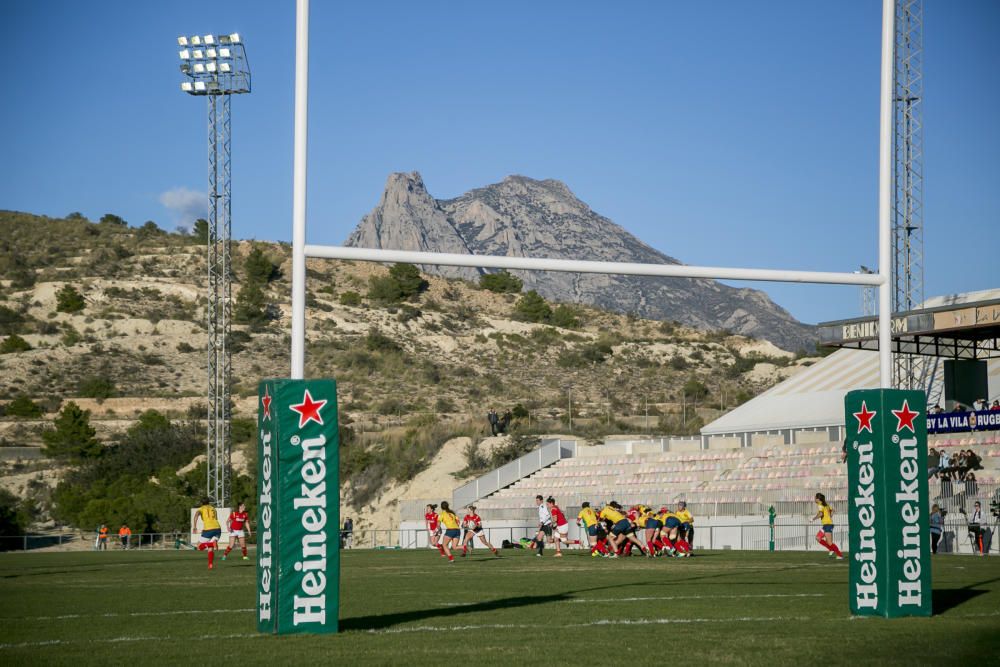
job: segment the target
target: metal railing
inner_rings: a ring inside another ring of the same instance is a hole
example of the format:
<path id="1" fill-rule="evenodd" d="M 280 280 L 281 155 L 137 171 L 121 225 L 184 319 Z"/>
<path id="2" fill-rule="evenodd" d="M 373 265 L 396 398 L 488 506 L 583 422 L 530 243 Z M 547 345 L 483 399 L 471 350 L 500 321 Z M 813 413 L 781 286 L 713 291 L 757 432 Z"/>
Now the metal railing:
<path id="1" fill-rule="evenodd" d="M 550 440 L 542 443 L 540 447 L 517 459 L 455 489 L 452 497 L 453 507 L 463 507 L 512 484 L 538 471 L 555 463 L 561 459 L 576 456 L 577 441 Z"/>
<path id="2" fill-rule="evenodd" d="M 105 541 L 106 545 L 102 548 L 96 535 L 76 532 L 36 535 L 0 536 L 0 551 L 28 551 L 46 548 L 55 548 L 72 545 L 73 548 L 78 550 L 83 547 L 93 550 L 122 550 L 127 549 L 117 534 L 110 534 Z M 175 549 L 180 546 L 179 541 L 185 543 L 190 539 L 187 533 L 177 532 L 165 533 L 133 533 L 128 540 L 127 550 Z"/>

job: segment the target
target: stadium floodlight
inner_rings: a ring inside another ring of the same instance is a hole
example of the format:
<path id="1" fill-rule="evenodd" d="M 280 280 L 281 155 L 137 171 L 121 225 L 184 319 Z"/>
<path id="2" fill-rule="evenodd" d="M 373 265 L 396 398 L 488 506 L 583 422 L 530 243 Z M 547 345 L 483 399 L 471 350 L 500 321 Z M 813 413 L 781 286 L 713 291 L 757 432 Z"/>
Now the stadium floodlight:
<path id="1" fill-rule="evenodd" d="M 177 38 L 177 42 L 179 46 L 187 46 L 188 44 L 188 40 L 186 36 L 180 36 Z"/>
<path id="2" fill-rule="evenodd" d="M 237 33 L 233 33 L 229 35 L 229 39 L 231 43 L 235 44 L 239 44 L 241 42 L 241 38 L 239 34 Z"/>
<path id="3" fill-rule="evenodd" d="M 179 87 L 187 94 L 207 97 L 208 106 L 209 165 L 208 224 L 208 304 L 207 308 L 208 348 L 207 368 L 208 372 L 207 494 L 217 505 L 226 505 L 230 499 L 232 350 L 230 340 L 232 318 L 231 183 L 231 95 L 251 92 L 251 76 L 244 46 L 208 34 L 177 41 L 185 49 L 180 52 L 182 62 L 180 69 L 185 78 Z M 216 48 L 217 43 L 227 43 L 226 49 Z"/>

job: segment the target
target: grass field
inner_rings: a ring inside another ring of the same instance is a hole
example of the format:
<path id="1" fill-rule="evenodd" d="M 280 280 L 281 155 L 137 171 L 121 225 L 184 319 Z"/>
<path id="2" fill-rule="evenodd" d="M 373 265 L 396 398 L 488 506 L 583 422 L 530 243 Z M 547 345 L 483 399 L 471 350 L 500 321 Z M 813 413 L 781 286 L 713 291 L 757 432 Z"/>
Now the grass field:
<path id="1" fill-rule="evenodd" d="M 0 554 L 0 664 L 145 663 L 220 662 L 233 653 L 247 664 L 328 663 L 387 664 L 556 662 L 586 664 L 663 663 L 681 656 L 688 662 L 786 664 L 806 662 L 919 664 L 996 663 L 1000 645 L 1000 558 L 940 557 L 934 560 L 935 618 L 851 620 L 848 609 L 846 564 L 808 553 L 702 552 L 689 560 L 593 559 L 581 553 L 541 559 L 519 550 L 496 560 L 480 551 L 450 567 L 433 551 L 354 551 L 343 554 L 341 633 L 333 636 L 258 636 L 254 623 L 254 561 L 230 560 L 207 572 L 204 554 L 184 551 L 142 552 Z"/>

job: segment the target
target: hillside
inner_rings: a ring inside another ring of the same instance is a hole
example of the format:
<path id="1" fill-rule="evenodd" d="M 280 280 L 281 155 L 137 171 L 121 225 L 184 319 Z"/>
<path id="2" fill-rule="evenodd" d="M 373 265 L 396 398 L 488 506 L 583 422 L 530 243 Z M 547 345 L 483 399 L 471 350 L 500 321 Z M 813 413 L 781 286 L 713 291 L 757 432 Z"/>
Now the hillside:
<path id="1" fill-rule="evenodd" d="M 486 431 L 485 411 L 522 406 L 517 431 L 530 434 L 563 427 L 570 390 L 576 431 L 595 436 L 607 432 L 695 432 L 702 422 L 765 388 L 803 362 L 765 342 L 575 306 L 559 309 L 569 320 L 564 327 L 514 318 L 521 294 L 498 294 L 461 280 L 429 276 L 425 288 L 408 298 L 385 301 L 375 286 L 388 275 L 387 266 L 310 259 L 306 376 L 336 377 L 345 438 L 341 470 L 357 503 L 372 503 L 391 486 L 423 471 L 444 442 L 455 436 L 481 437 Z M 204 247 L 190 236 L 163 232 L 150 223 L 140 229 L 79 219 L 52 219 L 20 213 L 0 212 L 0 340 L 19 338 L 28 345 L 0 355 L 0 408 L 16 397 L 28 397 L 44 410 L 39 418 L 0 417 L 0 446 L 40 445 L 40 433 L 69 399 L 92 411 L 98 438 L 107 443 L 130 426 L 143 410 L 154 409 L 176 420 L 198 420 L 204 414 L 205 362 Z M 276 266 L 262 290 L 271 319 L 233 326 L 236 349 L 233 364 L 237 444 L 252 467 L 251 433 L 258 379 L 288 375 L 290 248 L 285 245 L 242 241 L 233 246 L 238 307 L 247 284 L 246 259 L 253 251 Z M 65 311 L 67 285 L 83 298 L 78 310 Z"/>
<path id="2" fill-rule="evenodd" d="M 449 200 L 435 200 L 428 192 L 419 173 L 391 173 L 379 203 L 360 223 L 344 244 L 349 246 L 489 255 L 539 257 L 680 265 L 679 261 L 651 247 L 620 226 L 592 210 L 563 183 L 554 179 L 538 180 L 516 175 Z M 589 304 L 608 310 L 655 320 L 677 321 L 702 330 L 725 330 L 770 341 L 787 350 L 813 350 L 816 339 L 814 329 L 797 321 L 760 290 L 730 287 L 713 280 L 516 271 L 526 286 L 555 301 Z M 448 267 L 423 267 L 440 275 L 477 280 L 479 269 Z"/>

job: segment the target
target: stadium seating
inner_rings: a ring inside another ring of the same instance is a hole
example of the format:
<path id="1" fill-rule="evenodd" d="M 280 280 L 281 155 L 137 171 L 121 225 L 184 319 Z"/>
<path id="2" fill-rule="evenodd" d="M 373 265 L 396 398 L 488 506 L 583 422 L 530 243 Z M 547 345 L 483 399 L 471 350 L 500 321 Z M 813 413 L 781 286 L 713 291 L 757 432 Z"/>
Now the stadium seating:
<path id="1" fill-rule="evenodd" d="M 815 492 L 822 492 L 838 511 L 843 511 L 847 496 L 847 481 L 839 441 L 817 444 L 742 448 L 738 450 L 678 452 L 606 456 L 586 456 L 589 448 L 581 447 L 577 457 L 564 459 L 476 503 L 485 516 L 512 518 L 528 516 L 534 508 L 534 495 L 554 495 L 564 508 L 573 509 L 585 501 L 595 504 L 613 499 L 625 504 L 642 502 L 672 504 L 683 499 L 697 516 L 765 515 L 772 505 L 779 514 L 808 514 L 811 510 Z M 930 445 L 947 451 L 971 448 L 982 457 L 984 469 L 976 473 L 979 498 L 988 498 L 1000 482 L 1000 434 L 980 433 L 954 436 L 931 436 Z M 939 480 L 931 480 L 931 500 L 952 507 L 966 500 L 964 485 L 955 481 L 950 495 L 944 497 Z"/>

